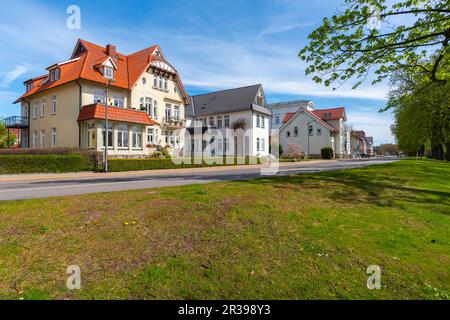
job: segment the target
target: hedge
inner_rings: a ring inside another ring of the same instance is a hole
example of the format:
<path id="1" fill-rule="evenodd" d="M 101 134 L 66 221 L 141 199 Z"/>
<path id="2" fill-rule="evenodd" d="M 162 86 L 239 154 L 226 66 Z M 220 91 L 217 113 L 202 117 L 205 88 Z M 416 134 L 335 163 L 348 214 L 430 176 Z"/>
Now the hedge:
<path id="1" fill-rule="evenodd" d="M 202 163 L 196 164 L 193 159 L 185 158 L 187 159 L 175 159 L 177 160 L 169 159 L 150 158 L 142 159 L 110 159 L 108 162 L 108 167 L 110 172 L 131 171 L 147 170 L 168 169 L 191 168 L 235 165 L 244 163 L 238 163 L 238 159 L 243 162 L 245 161 L 245 164 L 256 163 L 260 164 L 264 162 L 265 159 L 261 158 L 252 158 L 250 163 L 250 158 L 246 158 L 233 158 L 233 163 L 229 163 L 224 159 L 222 164 L 220 163 L 206 163 L 210 161 L 218 160 L 217 158 L 203 159 Z M 180 164 L 174 161 L 180 161 L 185 160 Z"/>
<path id="2" fill-rule="evenodd" d="M 38 173 L 55 173 L 68 172 L 91 171 L 96 170 L 92 161 L 83 155 L 77 154 L 66 154 L 64 155 L 0 155 L 0 174 Z"/>
<path id="3" fill-rule="evenodd" d="M 83 157 L 83 163 L 87 160 L 90 164 L 89 170 L 98 171 L 102 169 L 102 165 L 103 158 L 101 153 L 96 151 L 77 147 L 59 147 L 57 148 L 53 147 L 51 148 L 26 148 L 4 149 L 0 149 L 0 158 L 5 155 L 18 156 L 28 156 L 33 155 L 37 156 L 48 155 L 57 155 L 61 156 L 66 155 L 77 155 Z M 44 172 L 67 172 L 67 170 L 71 171 L 79 171 L 75 166 L 73 170 L 68 169 L 64 171 L 41 171 Z M 39 172 L 38 170 L 33 172 Z"/>
<path id="4" fill-rule="evenodd" d="M 322 159 L 332 159 L 334 155 L 333 149 L 330 147 L 326 147 L 321 149 L 321 155 Z"/>

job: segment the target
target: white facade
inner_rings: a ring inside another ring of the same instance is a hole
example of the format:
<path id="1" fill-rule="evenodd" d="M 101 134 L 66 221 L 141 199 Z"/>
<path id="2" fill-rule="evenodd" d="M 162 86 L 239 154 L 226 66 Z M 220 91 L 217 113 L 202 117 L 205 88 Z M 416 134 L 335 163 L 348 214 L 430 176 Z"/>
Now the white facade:
<path id="1" fill-rule="evenodd" d="M 332 147 L 335 151 L 335 137 L 330 127 L 326 125 L 318 119 L 303 111 L 299 111 L 299 113 L 295 116 L 280 129 L 279 134 L 279 142 L 285 151 L 289 144 L 294 144 L 299 146 L 306 155 L 311 156 L 317 156 L 321 154 L 321 149 L 325 147 Z"/>
<path id="2" fill-rule="evenodd" d="M 274 131 L 280 128 L 283 124 L 283 120 L 287 113 L 296 113 L 300 108 L 304 107 L 310 111 L 314 110 L 314 105 L 312 101 L 306 102 L 308 101 L 294 101 L 290 102 L 282 103 L 269 104 L 268 107 L 272 112 L 272 128 Z"/>
<path id="3" fill-rule="evenodd" d="M 247 156 L 253 157 L 260 156 L 268 156 L 269 152 L 270 123 L 271 119 L 270 115 L 252 110 L 243 111 L 211 115 L 187 119 L 186 125 L 194 130 L 193 135 L 187 132 L 185 149 L 187 154 L 194 152 L 198 152 L 210 144 L 209 149 L 214 157 L 222 155 L 242 157 Z M 211 129 L 203 134 L 204 129 L 207 126 Z"/>

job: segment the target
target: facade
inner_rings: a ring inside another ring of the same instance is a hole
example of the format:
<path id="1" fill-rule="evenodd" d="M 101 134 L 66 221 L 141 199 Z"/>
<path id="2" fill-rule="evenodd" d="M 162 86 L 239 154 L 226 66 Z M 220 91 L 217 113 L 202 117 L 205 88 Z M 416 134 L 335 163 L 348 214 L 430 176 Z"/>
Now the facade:
<path id="1" fill-rule="evenodd" d="M 353 158 L 363 157 L 366 153 L 367 155 L 366 145 L 366 141 L 365 132 L 363 131 L 352 131 L 351 134 L 351 150 Z"/>
<path id="2" fill-rule="evenodd" d="M 325 147 L 332 147 L 334 151 L 335 141 L 335 133 L 338 131 L 332 126 L 318 117 L 312 112 L 305 108 L 302 108 L 293 114 L 288 113 L 283 120 L 283 126 L 279 129 L 278 140 L 285 151 L 287 147 L 290 144 L 298 145 L 305 154 L 309 156 L 319 156 L 321 153 L 321 149 Z"/>
<path id="3" fill-rule="evenodd" d="M 366 150 L 368 155 L 370 156 L 374 156 L 375 154 L 373 146 L 374 142 L 373 137 L 366 137 Z"/>
<path id="4" fill-rule="evenodd" d="M 274 131 L 279 129 L 283 124 L 283 120 L 288 113 L 293 113 L 297 112 L 301 108 L 305 108 L 310 111 L 314 110 L 314 105 L 312 101 L 302 100 L 294 100 L 296 101 L 291 101 L 268 104 L 268 108 L 272 111 L 272 128 Z"/>
<path id="5" fill-rule="evenodd" d="M 186 109 L 187 125 L 186 154 L 202 153 L 207 147 L 212 156 L 224 155 L 241 157 L 246 156 L 267 156 L 269 152 L 269 142 L 271 119 L 271 113 L 267 106 L 263 89 L 261 84 L 245 87 L 220 91 L 190 97 L 191 103 Z"/>
<path id="6" fill-rule="evenodd" d="M 325 147 L 332 147 L 334 151 L 335 157 L 342 158 L 350 157 L 351 153 L 350 146 L 350 133 L 346 125 L 347 117 L 346 119 L 345 107 L 313 110 L 310 103 L 308 106 L 302 107 L 295 112 L 290 112 L 286 113 L 283 119 L 283 124 L 279 129 L 272 132 L 273 136 L 280 135 L 279 141 L 283 147 L 291 143 L 298 144 L 306 154 L 314 156 L 320 155 L 320 150 Z M 284 103 L 291 105 L 297 105 L 294 103 Z"/>
<path id="7" fill-rule="evenodd" d="M 16 102 L 21 104 L 21 116 L 12 121 L 20 124 L 22 129 L 21 141 L 23 146 L 32 148 L 71 147 L 77 146 L 102 151 L 105 146 L 105 132 L 107 132 L 109 154 L 113 156 L 139 156 L 151 154 L 159 147 L 177 148 L 184 145 L 185 107 L 189 101 L 178 73 L 166 60 L 160 47 L 156 45 L 129 55 L 124 55 L 116 51 L 115 45 L 101 46 L 79 39 L 70 59 L 47 68 L 48 74 L 28 80 L 24 83 L 27 90 Z M 105 131 L 106 103 L 108 106 L 108 127 Z"/>

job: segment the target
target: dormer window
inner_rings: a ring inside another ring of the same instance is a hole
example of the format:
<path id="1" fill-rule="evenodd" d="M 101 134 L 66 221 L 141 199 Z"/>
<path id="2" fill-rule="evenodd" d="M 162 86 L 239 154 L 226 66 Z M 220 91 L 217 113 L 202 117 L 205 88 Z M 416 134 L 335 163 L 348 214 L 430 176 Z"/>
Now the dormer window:
<path id="1" fill-rule="evenodd" d="M 109 67 L 106 67 L 105 65 L 104 70 L 104 75 L 106 78 L 113 79 L 114 75 L 114 71 L 113 68 Z"/>
<path id="2" fill-rule="evenodd" d="M 27 84 L 26 85 L 26 90 L 27 92 L 31 90 L 34 86 L 34 83 L 32 82 Z"/>
<path id="3" fill-rule="evenodd" d="M 54 75 L 55 81 L 60 79 L 60 70 L 58 67 L 56 70 L 55 68 Z"/>
<path id="4" fill-rule="evenodd" d="M 55 75 L 54 70 L 50 70 L 50 82 L 53 82 L 55 79 Z"/>

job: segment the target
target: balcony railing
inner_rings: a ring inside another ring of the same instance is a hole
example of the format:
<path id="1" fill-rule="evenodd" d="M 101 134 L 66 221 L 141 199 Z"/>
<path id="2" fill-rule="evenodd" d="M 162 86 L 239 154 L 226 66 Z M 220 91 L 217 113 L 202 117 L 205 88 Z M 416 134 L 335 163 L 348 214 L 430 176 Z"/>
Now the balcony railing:
<path id="1" fill-rule="evenodd" d="M 180 128 L 184 127 L 184 121 L 176 118 L 174 117 L 163 117 L 163 123 L 165 126 L 172 127 L 176 127 L 174 128 L 180 127 Z"/>
<path id="2" fill-rule="evenodd" d="M 29 121 L 28 117 L 24 116 L 12 116 L 4 119 L 5 123 L 5 126 L 8 128 L 25 128 L 29 126 Z"/>

